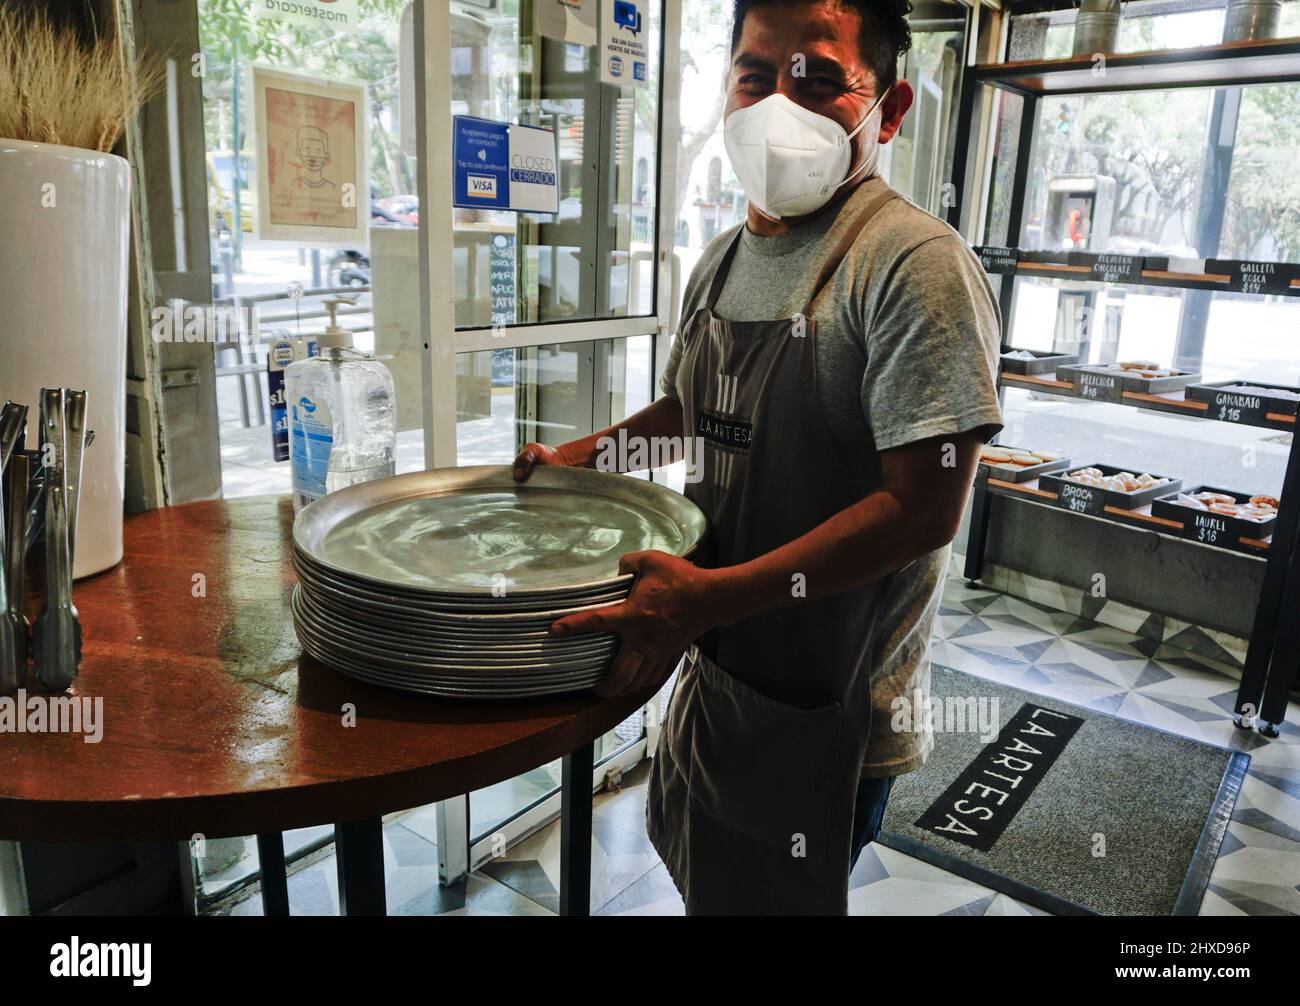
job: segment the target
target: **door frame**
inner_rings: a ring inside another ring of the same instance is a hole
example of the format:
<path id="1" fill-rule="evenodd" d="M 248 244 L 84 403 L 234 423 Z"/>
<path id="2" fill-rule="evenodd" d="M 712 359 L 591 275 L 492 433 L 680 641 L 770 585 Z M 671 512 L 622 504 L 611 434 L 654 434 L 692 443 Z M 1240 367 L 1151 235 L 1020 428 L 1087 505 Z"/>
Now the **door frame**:
<path id="1" fill-rule="evenodd" d="M 456 466 L 456 355 L 468 353 L 648 336 L 654 340 L 656 377 L 672 336 L 667 330 L 673 307 L 672 237 L 675 233 L 675 205 L 665 205 L 664 196 L 675 192 L 680 98 L 680 37 L 682 0 L 662 0 L 657 158 L 657 222 L 654 257 L 657 266 L 653 312 L 648 315 L 558 323 L 523 324 L 492 328 L 456 329 L 454 282 L 451 267 L 453 252 L 453 170 L 447 151 L 452 129 L 450 61 L 443 57 L 451 45 L 451 5 L 444 0 L 419 0 L 416 9 L 418 192 L 421 207 L 420 264 L 421 271 L 425 469 Z"/>
<path id="2" fill-rule="evenodd" d="M 453 133 L 450 59 L 451 17 L 449 0 L 417 0 L 415 10 L 416 115 L 418 160 L 418 192 L 421 209 L 420 243 L 422 367 L 425 469 L 457 466 L 457 355 L 466 353 L 646 337 L 652 338 L 652 397 L 658 397 L 658 383 L 667 359 L 680 284 L 680 268 L 672 251 L 677 224 L 675 200 L 680 109 L 680 45 L 682 0 L 650 0 L 661 3 L 659 98 L 656 186 L 656 229 L 654 241 L 654 295 L 651 314 L 572 322 L 527 324 L 457 330 L 455 318 L 453 207 L 453 174 L 448 139 Z M 497 853 L 503 836 L 507 847 L 530 835 L 560 813 L 559 789 L 521 811 L 485 838 L 470 844 L 468 793 L 436 805 L 440 882 L 445 885 L 457 882 Z M 597 763 L 593 772 L 593 792 L 602 786 L 609 770 L 630 768 L 652 751 L 646 736 L 623 746 Z"/>

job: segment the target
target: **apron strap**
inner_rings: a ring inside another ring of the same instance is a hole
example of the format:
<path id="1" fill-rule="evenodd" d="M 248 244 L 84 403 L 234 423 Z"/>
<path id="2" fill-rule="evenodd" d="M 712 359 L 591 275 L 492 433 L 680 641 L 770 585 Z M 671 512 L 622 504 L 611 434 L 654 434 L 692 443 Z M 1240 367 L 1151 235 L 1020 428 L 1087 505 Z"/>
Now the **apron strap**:
<path id="1" fill-rule="evenodd" d="M 714 274 L 709 290 L 705 305 L 710 312 L 715 312 L 716 306 L 726 282 L 732 264 L 746 228 L 748 224 L 742 223 L 735 233 L 723 258 Z"/>
<path id="2" fill-rule="evenodd" d="M 807 317 L 811 317 L 813 306 L 820 295 L 829 283 L 858 238 L 873 218 L 888 203 L 901 195 L 887 185 L 885 190 L 872 200 L 859 214 L 844 234 L 832 253 L 827 257 L 803 314 Z"/>
<path id="3" fill-rule="evenodd" d="M 859 214 L 825 262 L 804 312 L 805 316 L 810 316 L 812 307 L 817 298 L 832 278 L 858 237 L 881 208 L 900 194 L 887 186 L 885 190 L 869 203 Z M 717 302 L 720 297 L 747 225 L 742 223 L 734 236 L 712 279 L 705 305 L 711 313 L 715 311 Z"/>

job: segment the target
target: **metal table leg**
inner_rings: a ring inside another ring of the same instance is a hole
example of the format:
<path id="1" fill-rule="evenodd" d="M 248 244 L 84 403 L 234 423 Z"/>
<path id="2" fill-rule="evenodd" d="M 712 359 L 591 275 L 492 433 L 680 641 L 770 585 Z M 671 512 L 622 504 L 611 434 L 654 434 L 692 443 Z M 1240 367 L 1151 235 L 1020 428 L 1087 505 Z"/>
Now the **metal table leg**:
<path id="1" fill-rule="evenodd" d="M 261 888 L 264 916 L 286 917 L 290 915 L 286 865 L 282 832 L 273 832 L 256 836 L 261 877 Z"/>
<path id="2" fill-rule="evenodd" d="M 1234 720 L 1238 727 L 1248 729 L 1253 725 L 1242 718 L 1247 709 L 1257 718 L 1273 724 L 1280 722 L 1285 709 L 1284 692 L 1280 692 L 1281 686 L 1275 683 L 1269 714 L 1278 716 L 1274 721 L 1264 720 L 1262 708 L 1271 665 L 1287 676 L 1289 668 L 1281 666 L 1275 653 L 1279 634 L 1279 624 L 1286 609 L 1282 598 L 1295 587 L 1287 582 L 1300 574 L 1296 569 L 1297 537 L 1300 532 L 1300 456 L 1300 449 L 1292 448 L 1284 478 L 1280 507 L 1251 634 L 1248 652 L 1234 707 Z"/>
<path id="3" fill-rule="evenodd" d="M 594 742 L 588 742 L 562 760 L 560 914 L 564 916 L 589 916 L 590 910 L 592 822 L 592 782 L 594 767 Z"/>
<path id="4" fill-rule="evenodd" d="M 1280 736 L 1279 726 L 1285 718 L 1290 692 L 1295 684 L 1300 663 L 1300 625 L 1292 613 L 1291 617 L 1280 617 L 1277 621 L 1274 645 L 1260 703 L 1257 726 L 1260 733 L 1272 739 Z M 1300 609 L 1300 573 L 1292 571 L 1280 601 L 1279 611 L 1293 613 Z"/>
<path id="5" fill-rule="evenodd" d="M 381 916 L 386 914 L 386 904 L 382 828 L 382 820 L 376 819 L 338 823 L 335 827 L 335 846 L 337 866 L 340 914 L 346 916 Z"/>
<path id="6" fill-rule="evenodd" d="M 988 487 L 988 469 L 982 465 L 978 468 L 973 488 L 972 507 L 966 546 L 966 559 L 964 573 L 969 586 L 978 586 L 977 582 L 983 574 L 985 553 L 990 525 L 992 497 Z"/>

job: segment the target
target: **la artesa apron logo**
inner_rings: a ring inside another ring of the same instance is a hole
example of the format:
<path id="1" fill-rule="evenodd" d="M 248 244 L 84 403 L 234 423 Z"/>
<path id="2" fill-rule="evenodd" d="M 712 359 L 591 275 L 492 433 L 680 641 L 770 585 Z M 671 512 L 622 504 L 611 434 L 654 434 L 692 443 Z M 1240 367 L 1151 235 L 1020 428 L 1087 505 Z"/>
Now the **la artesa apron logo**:
<path id="1" fill-rule="evenodd" d="M 328 26 L 334 28 L 354 28 L 358 21 L 358 0 L 252 0 L 249 6 L 255 17 L 279 22 L 314 26 Z"/>

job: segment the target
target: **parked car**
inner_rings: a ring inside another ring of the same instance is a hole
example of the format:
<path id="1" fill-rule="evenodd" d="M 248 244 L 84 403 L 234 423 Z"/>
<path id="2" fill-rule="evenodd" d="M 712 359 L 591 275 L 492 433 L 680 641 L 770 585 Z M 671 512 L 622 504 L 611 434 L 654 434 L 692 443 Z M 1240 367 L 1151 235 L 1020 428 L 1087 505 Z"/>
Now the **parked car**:
<path id="1" fill-rule="evenodd" d="M 392 196 L 379 200 L 379 204 L 387 212 L 398 218 L 408 226 L 419 226 L 419 200 L 417 196 L 402 194 Z"/>
<path id="2" fill-rule="evenodd" d="M 371 217 L 370 222 L 372 227 L 382 227 L 386 226 L 401 227 L 407 227 L 411 226 L 405 219 L 389 211 L 381 205 L 381 201 L 372 199 L 370 206 Z"/>

